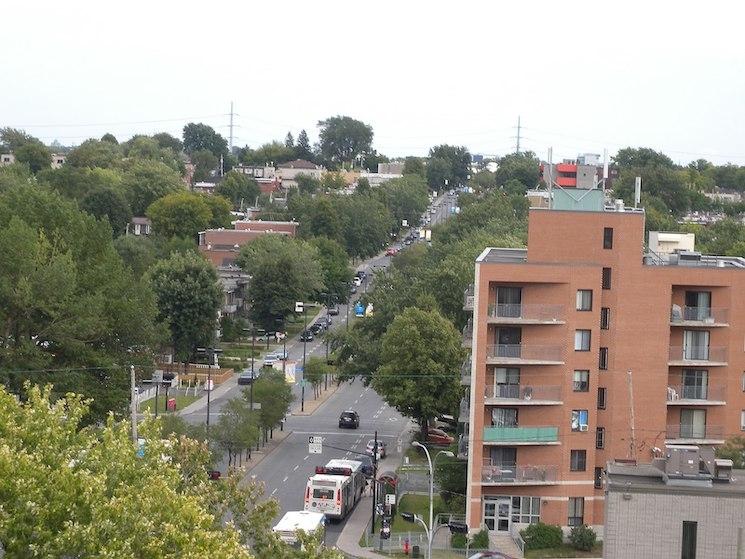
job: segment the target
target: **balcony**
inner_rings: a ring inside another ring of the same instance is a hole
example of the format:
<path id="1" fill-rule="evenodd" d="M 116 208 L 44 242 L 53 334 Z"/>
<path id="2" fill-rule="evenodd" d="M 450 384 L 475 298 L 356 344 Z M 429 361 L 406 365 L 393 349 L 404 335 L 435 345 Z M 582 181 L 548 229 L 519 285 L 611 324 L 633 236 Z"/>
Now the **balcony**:
<path id="1" fill-rule="evenodd" d="M 495 465 L 487 464 L 482 467 L 482 485 L 551 485 L 557 483 L 558 475 L 558 466 L 554 465 L 529 465 L 501 464 Z"/>
<path id="2" fill-rule="evenodd" d="M 560 176 L 555 179 L 556 184 L 563 187 L 576 187 L 577 183 L 577 179 L 576 175 L 574 176 Z"/>
<path id="3" fill-rule="evenodd" d="M 725 439 L 724 434 L 724 427 L 715 425 L 667 425 L 666 443 L 681 444 L 723 444 Z"/>
<path id="4" fill-rule="evenodd" d="M 472 363 L 470 357 L 465 360 L 461 366 L 461 385 L 466 386 L 471 386 L 471 371 Z"/>
<path id="5" fill-rule="evenodd" d="M 464 304 L 463 309 L 467 311 L 473 311 L 474 307 L 475 293 L 474 289 L 474 285 L 472 284 L 465 290 L 464 295 Z"/>
<path id="6" fill-rule="evenodd" d="M 505 445 L 509 446 L 528 445 L 559 445 L 558 434 L 558 427 L 552 426 L 530 427 L 485 427 L 483 434 L 483 443 L 489 445 Z"/>
<path id="7" fill-rule="evenodd" d="M 488 322 L 494 324 L 508 324 L 527 325 L 536 324 L 559 325 L 565 323 L 564 315 L 565 311 L 564 305 L 535 304 L 491 304 L 488 309 L 487 318 Z"/>
<path id="8" fill-rule="evenodd" d="M 461 399 L 459 406 L 459 412 L 458 421 L 461 423 L 468 423 L 470 419 L 470 403 L 469 398 L 465 397 Z"/>
<path id="9" fill-rule="evenodd" d="M 693 406 L 725 405 L 724 394 L 724 386 L 718 385 L 709 385 L 707 386 L 668 386 L 667 391 L 667 405 L 670 406 L 678 405 Z"/>
<path id="10" fill-rule="evenodd" d="M 487 346 L 487 364 L 504 365 L 564 365 L 562 346 L 556 345 L 507 344 L 492 344 Z"/>
<path id="11" fill-rule="evenodd" d="M 697 346 L 670 346 L 668 366 L 683 366 L 681 367 L 696 366 L 708 367 L 717 366 L 727 366 L 727 347 Z"/>
<path id="12" fill-rule="evenodd" d="M 469 318 L 467 322 L 462 331 L 463 338 L 462 343 L 463 347 L 468 348 L 472 348 L 473 330 L 473 319 Z"/>
<path id="13" fill-rule="evenodd" d="M 485 391 L 485 405 L 512 405 L 520 406 L 527 405 L 560 405 L 563 403 L 561 399 L 561 386 L 528 385 L 499 385 L 495 386 L 488 386 Z"/>
<path id="14" fill-rule="evenodd" d="M 671 310 L 670 326 L 695 327 L 725 327 L 729 326 L 729 309 L 725 308 L 697 307 L 680 307 L 674 304 Z"/>

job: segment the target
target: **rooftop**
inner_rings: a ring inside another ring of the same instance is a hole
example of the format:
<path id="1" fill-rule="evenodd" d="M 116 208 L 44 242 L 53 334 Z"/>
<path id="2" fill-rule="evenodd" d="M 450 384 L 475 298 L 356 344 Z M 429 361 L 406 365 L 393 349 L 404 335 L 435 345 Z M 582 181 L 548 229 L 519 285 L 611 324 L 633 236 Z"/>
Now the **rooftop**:
<path id="1" fill-rule="evenodd" d="M 527 260 L 527 248 L 486 248 L 477 259 L 476 262 L 495 263 L 525 263 Z"/>
<path id="2" fill-rule="evenodd" d="M 279 168 L 304 169 L 320 169 L 321 167 L 307 160 L 298 159 L 291 161 L 278 165 Z"/>
<path id="3" fill-rule="evenodd" d="M 745 497 L 745 470 L 732 470 L 732 475 L 729 482 L 722 482 L 714 481 L 710 485 L 696 484 L 673 484 L 667 483 L 665 472 L 650 463 L 636 465 L 610 462 L 607 466 L 606 475 L 607 482 L 606 486 L 609 491 L 620 491 L 632 493 L 676 493 L 709 496 L 720 496 Z"/>

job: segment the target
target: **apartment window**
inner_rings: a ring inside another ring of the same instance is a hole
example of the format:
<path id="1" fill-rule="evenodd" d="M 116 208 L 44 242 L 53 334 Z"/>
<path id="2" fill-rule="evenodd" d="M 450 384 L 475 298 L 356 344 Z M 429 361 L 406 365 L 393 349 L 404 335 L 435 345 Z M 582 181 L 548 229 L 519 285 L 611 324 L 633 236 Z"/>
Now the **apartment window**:
<path id="1" fill-rule="evenodd" d="M 497 287 L 497 311 L 496 316 L 503 317 L 509 317 L 516 318 L 521 317 L 521 287 Z"/>
<path id="2" fill-rule="evenodd" d="M 687 369 L 683 369 L 682 376 L 682 382 L 680 398 L 687 399 L 707 399 L 708 395 L 708 370 Z"/>
<path id="3" fill-rule="evenodd" d="M 681 559 L 696 559 L 697 539 L 697 522 L 693 521 L 683 521 L 682 526 L 682 536 Z"/>
<path id="4" fill-rule="evenodd" d="M 706 410 L 694 409 L 682 409 L 680 413 L 680 438 L 706 438 Z"/>
<path id="5" fill-rule="evenodd" d="M 492 426 L 499 427 L 518 427 L 518 410 L 515 408 L 493 408 L 491 413 L 492 417 Z"/>
<path id="6" fill-rule="evenodd" d="M 588 431 L 588 419 L 589 417 L 588 410 L 572 410 L 571 415 L 571 431 L 580 431 L 584 432 Z"/>
<path id="7" fill-rule="evenodd" d="M 607 388 L 603 387 L 598 387 L 597 392 L 597 409 L 603 410 L 606 409 Z"/>
<path id="8" fill-rule="evenodd" d="M 604 228 L 603 243 L 603 249 L 613 249 L 613 228 L 606 227 Z"/>
<path id="9" fill-rule="evenodd" d="M 512 515 L 511 519 L 513 523 L 533 524 L 540 522 L 540 497 L 529 497 L 512 497 Z"/>
<path id="10" fill-rule="evenodd" d="M 687 360 L 709 360 L 709 339 L 710 341 L 709 331 L 701 330 L 684 330 L 683 337 L 683 358 Z"/>
<path id="11" fill-rule="evenodd" d="M 575 370 L 573 373 L 573 392 L 589 392 L 589 370 Z"/>
<path id="12" fill-rule="evenodd" d="M 600 427 L 596 428 L 596 449 L 602 449 L 604 448 L 605 438 L 605 428 L 603 427 Z"/>
<path id="13" fill-rule="evenodd" d="M 580 526 L 584 524 L 583 518 L 584 514 L 584 497 L 570 497 L 568 507 L 568 526 Z"/>
<path id="14" fill-rule="evenodd" d="M 605 307 L 601 308 L 600 323 L 600 328 L 604 330 L 609 330 L 610 314 L 610 309 Z"/>
<path id="15" fill-rule="evenodd" d="M 570 455 L 570 471 L 586 471 L 586 450 L 571 450 Z"/>
<path id="16" fill-rule="evenodd" d="M 608 347 L 601 347 L 599 350 L 599 370 L 608 370 Z"/>
<path id="17" fill-rule="evenodd" d="M 589 351 L 591 343 L 591 330 L 575 330 L 575 345 L 574 347 L 575 351 Z"/>
<path id="18" fill-rule="evenodd" d="M 741 413 L 741 430 L 744 431 L 745 431 L 745 410 L 742 410 Z"/>
<path id="19" fill-rule="evenodd" d="M 592 311 L 592 290 L 581 289 L 577 291 L 576 298 L 576 310 L 581 311 Z"/>
<path id="20" fill-rule="evenodd" d="M 603 472 L 602 467 L 595 467 L 594 470 L 594 486 L 597 490 L 602 488 L 602 476 Z"/>
<path id="21" fill-rule="evenodd" d="M 708 320 L 711 316 L 711 292 L 707 291 L 686 291 L 685 294 L 684 320 L 699 321 Z"/>
<path id="22" fill-rule="evenodd" d="M 602 289 L 608 290 L 611 289 L 611 268 L 604 267 L 602 270 Z"/>

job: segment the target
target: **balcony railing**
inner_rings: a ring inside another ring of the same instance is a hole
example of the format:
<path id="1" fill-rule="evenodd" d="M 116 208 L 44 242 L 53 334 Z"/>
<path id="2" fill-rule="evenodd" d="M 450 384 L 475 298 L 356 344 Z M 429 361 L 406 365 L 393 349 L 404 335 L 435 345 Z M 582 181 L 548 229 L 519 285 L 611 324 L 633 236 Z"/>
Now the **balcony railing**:
<path id="1" fill-rule="evenodd" d="M 667 386 L 667 398 L 668 402 L 674 402 L 682 400 L 724 401 L 724 386 L 720 385 L 690 386 L 680 385 Z"/>
<path id="2" fill-rule="evenodd" d="M 473 310 L 474 306 L 475 293 L 473 285 L 471 285 L 464 291 L 464 310 Z"/>
<path id="3" fill-rule="evenodd" d="M 558 442 L 558 427 L 552 426 L 547 426 L 543 427 L 484 427 L 483 442 L 488 443 L 492 442 L 517 443 L 521 442 L 528 443 L 545 443 Z"/>
<path id="4" fill-rule="evenodd" d="M 728 323 L 729 309 L 725 308 L 707 307 L 683 307 L 673 306 L 671 310 L 671 316 L 670 320 L 672 324 L 687 322 L 699 322 L 704 325 L 709 324 L 724 324 Z"/>
<path id="5" fill-rule="evenodd" d="M 722 426 L 714 425 L 692 425 L 685 424 L 681 425 L 667 425 L 667 439 L 723 439 L 724 429 Z"/>
<path id="6" fill-rule="evenodd" d="M 470 415 L 470 402 L 468 398 L 462 398 L 459 405 L 459 421 L 464 423 L 469 421 Z"/>
<path id="7" fill-rule="evenodd" d="M 498 399 L 531 400 L 543 400 L 558 401 L 561 397 L 561 386 L 525 385 L 505 385 L 487 386 L 485 390 L 485 397 Z"/>
<path id="8" fill-rule="evenodd" d="M 670 346 L 669 351 L 669 361 L 698 361 L 721 362 L 726 362 L 727 356 L 726 347 L 700 346 Z"/>
<path id="9" fill-rule="evenodd" d="M 473 335 L 473 319 L 470 317 L 462 331 L 463 339 L 463 345 L 467 347 L 471 346 Z"/>
<path id="10" fill-rule="evenodd" d="M 562 361 L 562 346 L 556 345 L 509 344 L 493 344 L 487 346 L 487 357 L 492 359 L 501 358 L 523 360 L 552 361 Z"/>
<path id="11" fill-rule="evenodd" d="M 488 310 L 488 317 L 494 319 L 498 318 L 509 319 L 513 319 L 517 322 L 521 320 L 525 321 L 548 322 L 559 322 L 564 320 L 564 305 L 536 304 L 490 304 Z"/>
<path id="12" fill-rule="evenodd" d="M 487 483 L 512 483 L 553 482 L 557 481 L 558 475 L 558 466 L 554 465 L 527 465 L 505 464 L 487 464 L 482 467 L 482 482 Z"/>

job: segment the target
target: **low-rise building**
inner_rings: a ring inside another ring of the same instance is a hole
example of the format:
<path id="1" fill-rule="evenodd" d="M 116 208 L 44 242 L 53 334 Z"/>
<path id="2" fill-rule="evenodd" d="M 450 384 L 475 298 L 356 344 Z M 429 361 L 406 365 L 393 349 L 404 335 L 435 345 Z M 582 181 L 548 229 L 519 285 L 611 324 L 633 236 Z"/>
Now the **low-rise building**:
<path id="1" fill-rule="evenodd" d="M 61 168 L 64 164 L 66 160 L 66 154 L 61 154 L 53 153 L 51 156 L 51 166 L 53 169 L 57 169 Z"/>
<path id="2" fill-rule="evenodd" d="M 745 556 L 745 470 L 732 470 L 732 461 L 715 459 L 712 448 L 705 451 L 696 446 L 669 446 L 662 457 L 649 464 L 608 463 L 605 478 L 605 520 L 603 557 L 607 559 L 623 559 L 634 557 L 649 559 L 686 559 L 733 558 Z"/>
<path id="3" fill-rule="evenodd" d="M 150 219 L 145 217 L 133 217 L 128 225 L 127 224 L 126 234 L 131 234 L 137 236 L 149 236 L 151 232 L 152 228 L 152 224 Z"/>
<path id="4" fill-rule="evenodd" d="M 324 172 L 326 171 L 324 167 L 315 164 L 309 161 L 300 159 L 288 162 L 278 165 L 277 172 L 281 180 L 282 187 L 286 190 L 293 187 L 297 187 L 296 177 L 301 174 L 307 175 L 320 180 Z"/>
<path id="5" fill-rule="evenodd" d="M 10 153 L 2 153 L 4 154 L 0 154 L 0 166 L 6 166 L 14 164 L 16 160 L 14 154 Z"/>
<path id="6" fill-rule="evenodd" d="M 209 229 L 199 233 L 199 250 L 218 268 L 224 267 L 235 268 L 235 261 L 243 245 L 265 234 L 285 235 L 294 237 L 297 232 L 298 222 L 262 221 L 240 221 L 234 222 L 235 229 Z"/>

